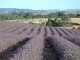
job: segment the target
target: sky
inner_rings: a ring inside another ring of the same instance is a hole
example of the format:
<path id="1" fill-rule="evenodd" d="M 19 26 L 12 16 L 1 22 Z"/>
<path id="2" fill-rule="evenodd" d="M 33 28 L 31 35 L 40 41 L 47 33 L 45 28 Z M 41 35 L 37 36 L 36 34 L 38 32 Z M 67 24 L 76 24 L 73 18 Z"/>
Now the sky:
<path id="1" fill-rule="evenodd" d="M 0 8 L 14 8 L 27 9 L 40 10 L 45 10 L 58 9 L 62 10 L 69 9 L 80 9 L 80 0 L 0 0 Z"/>

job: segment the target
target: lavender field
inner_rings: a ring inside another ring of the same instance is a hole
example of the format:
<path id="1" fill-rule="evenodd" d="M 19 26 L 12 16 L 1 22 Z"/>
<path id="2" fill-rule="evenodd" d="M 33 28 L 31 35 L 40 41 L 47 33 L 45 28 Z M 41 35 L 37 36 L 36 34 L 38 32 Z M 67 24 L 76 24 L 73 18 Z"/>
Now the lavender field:
<path id="1" fill-rule="evenodd" d="M 0 60 L 80 60 L 80 30 L 73 29 L 69 29 L 56 27 L 42 26 L 30 24 L 15 22 L 0 21 Z"/>

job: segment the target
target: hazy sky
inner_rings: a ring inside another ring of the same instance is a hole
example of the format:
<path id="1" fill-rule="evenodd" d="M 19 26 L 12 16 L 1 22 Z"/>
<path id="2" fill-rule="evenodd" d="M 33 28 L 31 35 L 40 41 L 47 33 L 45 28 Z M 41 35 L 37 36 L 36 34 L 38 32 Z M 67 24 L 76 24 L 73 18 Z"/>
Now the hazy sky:
<path id="1" fill-rule="evenodd" d="M 80 9 L 80 0 L 0 0 L 0 8 L 19 8 L 28 9 L 41 10 L 42 9 L 43 10 L 56 9 L 63 9 L 61 10 L 66 9 Z"/>

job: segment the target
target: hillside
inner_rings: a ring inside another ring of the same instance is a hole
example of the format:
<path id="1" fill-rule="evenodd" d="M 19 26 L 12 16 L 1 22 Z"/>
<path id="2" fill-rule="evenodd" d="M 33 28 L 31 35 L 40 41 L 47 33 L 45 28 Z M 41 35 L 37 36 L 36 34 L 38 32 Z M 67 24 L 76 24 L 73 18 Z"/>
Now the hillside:
<path id="1" fill-rule="evenodd" d="M 12 8 L 0 8 L 0 13 L 11 13 L 15 11 L 16 12 L 51 12 L 62 11 L 75 12 L 80 11 L 80 9 L 70 9 L 62 10 L 58 9 L 48 10 L 36 10 L 28 9 L 24 9 Z"/>

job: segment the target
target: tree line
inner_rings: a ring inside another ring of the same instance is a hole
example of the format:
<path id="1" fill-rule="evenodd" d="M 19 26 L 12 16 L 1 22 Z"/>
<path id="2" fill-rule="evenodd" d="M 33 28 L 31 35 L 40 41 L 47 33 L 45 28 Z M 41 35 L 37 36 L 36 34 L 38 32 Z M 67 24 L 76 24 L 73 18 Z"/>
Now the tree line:
<path id="1" fill-rule="evenodd" d="M 60 18 L 56 17 L 54 19 L 48 18 L 48 21 L 46 22 L 46 26 L 68 26 L 72 24 L 71 21 L 71 19 L 66 15 Z"/>
<path id="2" fill-rule="evenodd" d="M 75 25 L 80 26 L 80 24 L 71 22 L 71 18 L 66 14 L 63 14 L 65 15 L 59 17 L 57 16 L 53 18 L 55 19 L 51 19 L 49 16 L 47 23 L 46 21 L 46 26 L 58 26 L 56 27 L 61 26 L 67 26 L 65 27 Z M 78 16 L 78 18 L 79 18 L 79 17 Z"/>
<path id="3" fill-rule="evenodd" d="M 66 16 L 70 18 L 80 18 L 80 13 L 78 12 L 75 14 L 71 13 L 69 14 L 65 14 L 65 12 L 58 12 L 50 13 L 45 15 L 39 14 L 35 14 L 30 12 L 26 13 L 22 12 L 18 13 L 17 12 L 13 12 L 13 13 L 4 14 L 0 14 L 0 20 L 8 20 L 21 19 L 28 19 L 41 18 L 50 18 L 48 17 L 53 18 L 57 18 L 55 17 L 60 18 L 65 17 L 66 19 L 65 15 Z M 64 19 L 63 18 L 63 20 L 64 20 Z"/>

